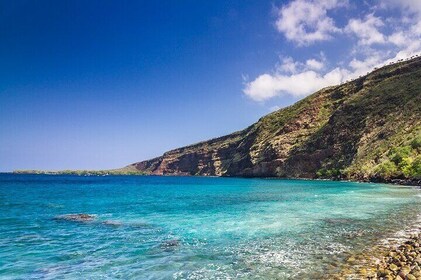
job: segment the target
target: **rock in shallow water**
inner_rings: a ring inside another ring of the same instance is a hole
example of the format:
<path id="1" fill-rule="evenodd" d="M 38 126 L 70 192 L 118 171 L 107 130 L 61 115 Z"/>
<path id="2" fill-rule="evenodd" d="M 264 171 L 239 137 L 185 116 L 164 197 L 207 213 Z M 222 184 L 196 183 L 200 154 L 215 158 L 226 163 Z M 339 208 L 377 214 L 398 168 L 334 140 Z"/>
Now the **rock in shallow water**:
<path id="1" fill-rule="evenodd" d="M 169 250 L 167 249 L 173 249 L 179 246 L 180 246 L 180 241 L 178 239 L 174 239 L 172 240 L 168 240 L 161 243 L 161 248 Z"/>
<path id="2" fill-rule="evenodd" d="M 112 220 L 107 220 L 101 223 L 104 225 L 116 227 L 122 226 L 123 224 L 121 222 Z"/>
<path id="3" fill-rule="evenodd" d="M 55 217 L 56 220 L 62 220 L 78 222 L 88 222 L 93 221 L 95 220 L 97 216 L 93 214 L 90 214 L 80 213 L 78 214 L 70 214 L 60 215 Z"/>

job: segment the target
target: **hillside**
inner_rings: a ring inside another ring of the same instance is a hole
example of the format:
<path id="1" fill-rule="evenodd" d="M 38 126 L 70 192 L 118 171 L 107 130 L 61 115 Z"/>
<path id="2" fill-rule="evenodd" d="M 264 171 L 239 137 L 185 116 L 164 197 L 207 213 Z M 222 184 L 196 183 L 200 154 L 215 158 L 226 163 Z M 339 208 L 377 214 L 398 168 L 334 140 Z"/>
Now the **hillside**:
<path id="1" fill-rule="evenodd" d="M 387 181 L 394 179 L 416 180 L 421 178 L 421 58 L 416 58 L 380 68 L 365 76 L 341 85 L 325 88 L 290 106 L 279 110 L 263 117 L 254 124 L 241 131 L 229 135 L 166 152 L 160 157 L 132 164 L 119 171 L 126 171 L 160 175 L 188 175 L 266 177 L 332 178 Z"/>

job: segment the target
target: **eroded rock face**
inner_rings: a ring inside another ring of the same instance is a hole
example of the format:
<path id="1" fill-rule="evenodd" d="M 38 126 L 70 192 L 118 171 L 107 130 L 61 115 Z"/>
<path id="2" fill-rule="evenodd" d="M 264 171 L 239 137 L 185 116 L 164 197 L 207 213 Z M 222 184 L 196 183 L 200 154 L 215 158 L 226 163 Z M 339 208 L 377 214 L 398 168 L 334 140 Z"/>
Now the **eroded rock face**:
<path id="1" fill-rule="evenodd" d="M 56 220 L 61 220 L 77 222 L 90 222 L 95 220 L 97 216 L 93 214 L 90 214 L 81 213 L 77 214 L 70 214 L 60 215 L 55 217 Z"/>
<path id="2" fill-rule="evenodd" d="M 229 135 L 170 151 L 159 157 L 127 166 L 147 174 L 164 175 L 193 175 L 269 177 L 292 177 L 315 178 L 321 169 L 326 171 L 322 177 L 334 178 L 345 174 L 338 175 L 338 170 L 346 170 L 348 178 L 366 179 L 374 174 L 375 167 L 396 143 L 402 143 L 410 135 L 416 135 L 421 129 L 421 58 L 416 58 L 409 61 L 385 67 L 345 84 L 323 89 L 293 105 L 267 115 L 246 129 Z"/>

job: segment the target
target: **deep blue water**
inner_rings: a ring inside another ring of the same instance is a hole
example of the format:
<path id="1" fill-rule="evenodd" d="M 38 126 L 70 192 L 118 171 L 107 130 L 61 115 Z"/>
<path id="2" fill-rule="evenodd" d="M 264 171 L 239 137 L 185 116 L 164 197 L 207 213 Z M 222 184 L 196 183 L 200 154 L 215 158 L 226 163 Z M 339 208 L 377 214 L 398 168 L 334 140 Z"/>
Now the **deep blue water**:
<path id="1" fill-rule="evenodd" d="M 4 175 L 0 176 L 0 279 L 254 279 L 314 278 L 334 263 L 343 261 L 349 252 L 356 252 L 410 224 L 421 209 L 421 199 L 416 189 L 375 184 L 321 181 L 183 177 L 141 177 L 119 176 L 93 177 L 26 175 Z M 60 215 L 83 213 L 97 215 L 93 221 L 81 222 L 57 219 Z"/>

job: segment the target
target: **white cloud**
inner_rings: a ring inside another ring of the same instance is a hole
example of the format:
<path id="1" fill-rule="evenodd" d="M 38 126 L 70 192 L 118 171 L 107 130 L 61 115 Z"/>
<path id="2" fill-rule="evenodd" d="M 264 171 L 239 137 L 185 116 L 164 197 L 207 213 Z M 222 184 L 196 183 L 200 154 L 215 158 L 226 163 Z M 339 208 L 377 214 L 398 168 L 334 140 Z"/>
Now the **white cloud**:
<path id="1" fill-rule="evenodd" d="M 421 21 L 420 21 L 416 23 L 412 26 L 411 31 L 413 33 L 416 35 L 421 35 Z"/>
<path id="2" fill-rule="evenodd" d="M 421 16 L 421 1 L 419 0 L 382 0 L 383 2 L 382 1 L 383 6 L 387 6 L 396 7 L 402 9 L 406 12 L 412 14 L 420 14 Z"/>
<path id="3" fill-rule="evenodd" d="M 263 101 L 280 95 L 287 94 L 298 97 L 305 96 L 317 90 L 327 86 L 337 84 L 342 82 L 346 74 L 343 70 L 337 68 L 324 75 L 321 75 L 314 71 L 310 70 L 295 74 L 290 75 L 274 74 L 265 74 L 261 75 L 251 82 L 246 84 L 246 88 L 244 89 L 244 93 L 255 101 Z"/>
<path id="4" fill-rule="evenodd" d="M 379 30 L 380 27 L 384 26 L 383 21 L 378 17 L 376 17 L 372 14 L 368 14 L 363 20 L 359 19 L 350 19 L 345 29 L 346 32 L 354 34 L 359 40 L 358 43 L 360 45 L 364 45 L 381 44 L 386 42 L 385 37 Z"/>
<path id="5" fill-rule="evenodd" d="M 392 34 L 388 37 L 388 41 L 396 45 L 397 46 L 404 46 L 407 44 L 408 40 L 407 36 L 401 31 L 399 31 Z"/>
<path id="6" fill-rule="evenodd" d="M 319 61 L 315 59 L 310 59 L 306 61 L 306 64 L 308 68 L 315 70 L 320 70 L 324 68 L 324 63 L 321 61 Z"/>
<path id="7" fill-rule="evenodd" d="M 343 5 L 345 2 L 338 0 L 295 0 L 280 9 L 279 14 L 279 18 L 276 22 L 276 26 L 279 31 L 283 33 L 288 40 L 298 43 L 300 45 L 307 45 L 318 41 L 322 41 L 330 39 L 332 34 L 340 31 L 340 29 L 336 27 L 334 20 L 327 15 L 327 11 Z"/>
<path id="8" fill-rule="evenodd" d="M 411 42 L 408 42 L 408 45 L 404 48 L 398 51 L 394 57 L 390 59 L 387 60 L 386 63 L 400 59 L 405 59 L 411 57 L 415 55 L 420 55 L 421 53 L 421 38 L 418 38 L 418 40 L 415 40 Z"/>
<path id="9" fill-rule="evenodd" d="M 294 61 L 292 57 L 284 57 L 283 59 L 282 57 L 282 62 L 281 64 L 277 66 L 277 70 L 281 72 L 290 73 L 296 73 L 298 68 L 302 66 L 298 63 L 299 62 Z"/>
<path id="10" fill-rule="evenodd" d="M 366 15 L 359 18 L 344 19 L 348 22 L 343 30 L 350 41 L 349 45 L 342 44 L 344 51 L 350 54 L 341 61 L 328 62 L 323 52 L 317 57 L 296 61 L 291 57 L 282 58 L 280 63 L 276 66 L 274 72 L 260 75 L 252 81 L 245 80 L 244 94 L 254 100 L 261 102 L 275 97 L 288 95 L 296 97 L 303 97 L 324 87 L 338 84 L 365 74 L 377 68 L 398 60 L 407 58 L 417 55 L 421 55 L 421 0 L 414 1 L 406 0 L 390 0 L 393 5 L 388 2 L 381 3 L 383 9 L 399 7 L 404 15 L 420 15 L 420 17 L 414 16 L 403 16 L 395 13 L 383 18 L 374 15 L 377 8 L 369 7 Z M 321 1 L 318 8 L 313 0 L 295 0 L 281 9 L 281 18 L 277 21 L 278 28 L 289 39 L 301 45 L 329 38 L 333 32 L 339 32 L 337 27 L 332 24 L 333 29 L 307 29 L 307 25 L 312 24 L 317 27 L 319 22 L 311 16 L 307 20 L 301 12 L 306 11 L 311 15 L 316 8 L 315 14 L 319 16 L 322 23 L 327 17 L 326 11 L 339 5 L 338 0 L 326 1 Z M 284 29 L 279 28 L 280 20 L 289 22 Z M 302 40 L 293 36 L 303 35 Z M 329 65 L 339 65 L 333 67 L 329 70 Z"/>
<path id="11" fill-rule="evenodd" d="M 349 65 L 348 65 L 352 74 L 349 74 L 350 78 L 355 78 L 358 76 L 364 75 L 375 68 L 382 66 L 384 62 L 380 54 L 376 53 L 372 53 L 371 55 L 362 60 L 361 60 L 354 58 L 350 61 Z"/>

